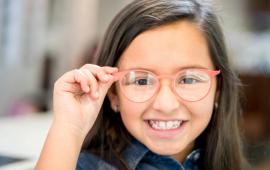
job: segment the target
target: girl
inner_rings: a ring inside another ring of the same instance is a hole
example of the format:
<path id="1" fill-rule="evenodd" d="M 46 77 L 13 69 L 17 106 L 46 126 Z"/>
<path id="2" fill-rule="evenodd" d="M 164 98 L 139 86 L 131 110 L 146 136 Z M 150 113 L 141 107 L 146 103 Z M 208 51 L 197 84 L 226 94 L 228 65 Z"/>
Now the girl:
<path id="1" fill-rule="evenodd" d="M 66 73 L 56 81 L 54 89 L 54 119 L 38 163 L 35 169 L 55 169 L 60 170 L 76 169 L 80 170 L 97 169 L 139 169 L 146 170 L 166 169 L 170 170 L 175 169 L 239 170 L 248 169 L 242 152 L 238 124 L 239 113 L 238 90 L 239 81 L 230 67 L 221 29 L 217 17 L 209 4 L 199 0 L 135 0 L 121 11 L 112 22 L 99 51 L 97 65 L 87 64 L 79 69 L 70 71 Z"/>

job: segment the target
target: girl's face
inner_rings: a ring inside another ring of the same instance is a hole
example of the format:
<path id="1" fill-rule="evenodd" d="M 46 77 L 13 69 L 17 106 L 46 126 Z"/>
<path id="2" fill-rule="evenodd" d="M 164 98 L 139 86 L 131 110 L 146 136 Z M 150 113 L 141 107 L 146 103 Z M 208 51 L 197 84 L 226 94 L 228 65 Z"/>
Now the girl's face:
<path id="1" fill-rule="evenodd" d="M 162 155 L 170 155 L 182 162 L 187 155 L 193 148 L 195 139 L 202 133 L 207 126 L 211 118 L 212 114 L 216 89 L 216 81 L 213 77 L 212 85 L 207 96 L 200 100 L 195 102 L 189 102 L 182 99 L 175 94 L 172 88 L 170 79 L 160 79 L 160 87 L 156 94 L 150 99 L 141 103 L 137 103 L 127 99 L 120 89 L 118 82 L 116 85 L 116 93 L 109 91 L 109 96 L 113 109 L 118 105 L 123 122 L 129 133 L 152 151 Z M 130 69 L 141 69 L 150 71 L 158 75 L 173 75 L 182 69 L 193 68 L 214 69 L 209 53 L 206 40 L 200 30 L 193 23 L 186 21 L 182 21 L 171 24 L 147 31 L 136 37 L 122 55 L 118 63 L 118 67 L 120 71 Z M 156 127 L 167 127 L 163 125 L 176 123 L 179 127 L 175 129 L 166 128 L 160 129 Z M 184 122 L 179 125 L 182 120 Z"/>

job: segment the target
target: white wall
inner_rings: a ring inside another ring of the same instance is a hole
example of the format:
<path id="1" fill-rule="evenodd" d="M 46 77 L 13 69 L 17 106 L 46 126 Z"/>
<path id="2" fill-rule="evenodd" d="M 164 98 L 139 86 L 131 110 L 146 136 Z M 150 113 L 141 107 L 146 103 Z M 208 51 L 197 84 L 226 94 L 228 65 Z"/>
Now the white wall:
<path id="1" fill-rule="evenodd" d="M 13 40 L 5 52 L 0 47 L 0 55 L 2 55 L 0 61 L 0 88 L 1 92 L 0 99 L 0 115 L 6 113 L 11 103 L 14 99 L 33 94 L 38 93 L 39 91 L 41 71 L 41 64 L 45 51 L 49 51 L 55 56 L 56 62 L 54 66 L 54 80 L 66 71 L 71 68 L 84 50 L 88 43 L 97 38 L 101 38 L 112 19 L 119 11 L 125 5 L 132 0 L 59 0 L 55 1 L 51 0 L 9 0 L 10 7 L 18 11 L 12 15 L 12 32 L 8 36 Z M 222 23 L 225 31 L 230 51 L 233 53 L 239 53 L 238 49 L 246 48 L 245 43 L 251 40 L 248 27 L 248 20 L 245 13 L 245 0 L 225 0 L 213 0 L 220 4 L 219 12 L 223 19 Z M 50 1 L 55 3 L 53 8 L 48 14 L 49 3 Z M 51 22 L 50 20 L 51 25 L 48 25 L 48 15 L 53 15 Z"/>
<path id="2" fill-rule="evenodd" d="M 253 32 L 251 28 L 251 20 L 248 13 L 247 9 L 247 5 L 248 5 L 246 0 L 225 0 L 219 0 L 222 6 L 220 12 L 223 19 L 222 25 L 225 31 L 225 36 L 229 52 L 231 58 L 235 68 L 241 73 L 246 74 L 265 74 L 270 75 L 270 51 L 269 47 L 270 41 L 270 31 L 260 32 Z"/>
<path id="3" fill-rule="evenodd" d="M 9 16 L 9 21 L 7 25 L 5 25 L 6 30 L 5 31 L 5 44 L 1 44 L 1 53 L 0 53 L 2 60 L 0 66 L 0 80 L 1 82 L 0 87 L 1 91 L 0 102 L 0 115 L 6 112 L 14 99 L 19 98 L 28 94 L 36 93 L 39 82 L 40 66 L 41 68 L 40 61 L 42 56 L 44 43 L 46 19 L 44 15 L 47 9 L 47 0 L 27 0 L 23 1 L 17 0 L 11 0 L 7 2 L 10 4 L 5 8 L 6 12 Z"/>
<path id="4" fill-rule="evenodd" d="M 57 62 L 54 66 L 54 79 L 71 67 L 73 60 L 77 60 L 75 56 L 79 56 L 86 43 L 92 39 L 96 33 L 98 4 L 98 0 L 60 0 L 54 1 L 55 3 L 53 10 L 48 13 L 49 4 L 49 0 L 10 0 L 8 1 L 10 9 L 10 21 L 12 21 L 8 26 L 11 31 L 7 32 L 9 40 L 5 46 L 0 52 L 1 57 L 0 64 L 0 116 L 6 114 L 12 104 L 12 101 L 23 98 L 26 96 L 35 95 L 40 93 L 42 61 L 47 50 L 54 55 Z M 48 16 L 53 14 L 52 21 L 52 25 L 48 25 Z"/>
<path id="5" fill-rule="evenodd" d="M 54 52 L 57 57 L 58 62 L 57 63 L 57 67 L 58 67 L 55 71 L 55 78 L 56 78 L 72 67 L 74 62 L 75 64 L 79 58 L 86 48 L 91 41 L 95 39 L 97 28 L 98 6 L 98 0 L 80 0 L 79 2 L 76 0 L 61 0 L 62 2 L 58 4 L 55 10 L 57 15 L 62 15 L 63 20 L 61 24 L 57 24 L 58 22 L 56 19 L 56 23 L 53 29 L 49 32 L 50 41 L 49 45 L 50 45 L 49 49 Z M 66 12 L 62 10 L 62 4 L 68 4 L 66 7 Z"/>
<path id="6" fill-rule="evenodd" d="M 124 6 L 132 1 L 133 0 L 99 0 L 99 4 L 98 19 L 98 26 L 97 35 L 98 37 L 102 37 L 104 34 L 108 26 L 111 21 L 115 16 Z"/>

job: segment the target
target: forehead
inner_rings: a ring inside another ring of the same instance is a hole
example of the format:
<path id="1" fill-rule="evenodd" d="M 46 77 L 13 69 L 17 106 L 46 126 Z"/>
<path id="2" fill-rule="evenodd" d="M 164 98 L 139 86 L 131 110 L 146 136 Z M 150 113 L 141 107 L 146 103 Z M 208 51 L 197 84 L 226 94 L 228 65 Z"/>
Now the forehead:
<path id="1" fill-rule="evenodd" d="M 181 21 L 171 24 L 167 25 L 143 32 L 135 38 L 124 52 L 120 58 L 118 62 L 118 66 L 120 70 L 132 69 L 137 68 L 150 70 L 159 73 L 172 73 L 184 68 L 196 67 L 201 68 L 214 69 L 214 67 L 210 57 L 206 40 L 203 34 L 196 25 L 188 21 Z"/>

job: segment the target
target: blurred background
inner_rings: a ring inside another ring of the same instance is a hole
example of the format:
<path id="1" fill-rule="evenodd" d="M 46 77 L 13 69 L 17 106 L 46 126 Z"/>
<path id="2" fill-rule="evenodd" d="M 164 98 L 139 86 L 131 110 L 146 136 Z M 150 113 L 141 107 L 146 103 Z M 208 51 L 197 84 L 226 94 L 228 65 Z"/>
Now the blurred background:
<path id="1" fill-rule="evenodd" d="M 36 161 L 52 119 L 51 108 L 53 82 L 66 71 L 80 66 L 84 63 L 94 61 L 92 57 L 109 23 L 120 9 L 132 0 L 4 0 L 0 0 L 0 103 L 0 169 L 31 169 Z M 270 89 L 270 0 L 214 0 L 217 5 L 218 13 L 221 17 L 221 23 L 224 29 L 229 52 L 235 69 L 237 70 L 244 85 L 243 115 L 244 119 L 241 123 L 246 140 L 245 147 L 249 160 L 257 170 L 270 170 Z"/>

